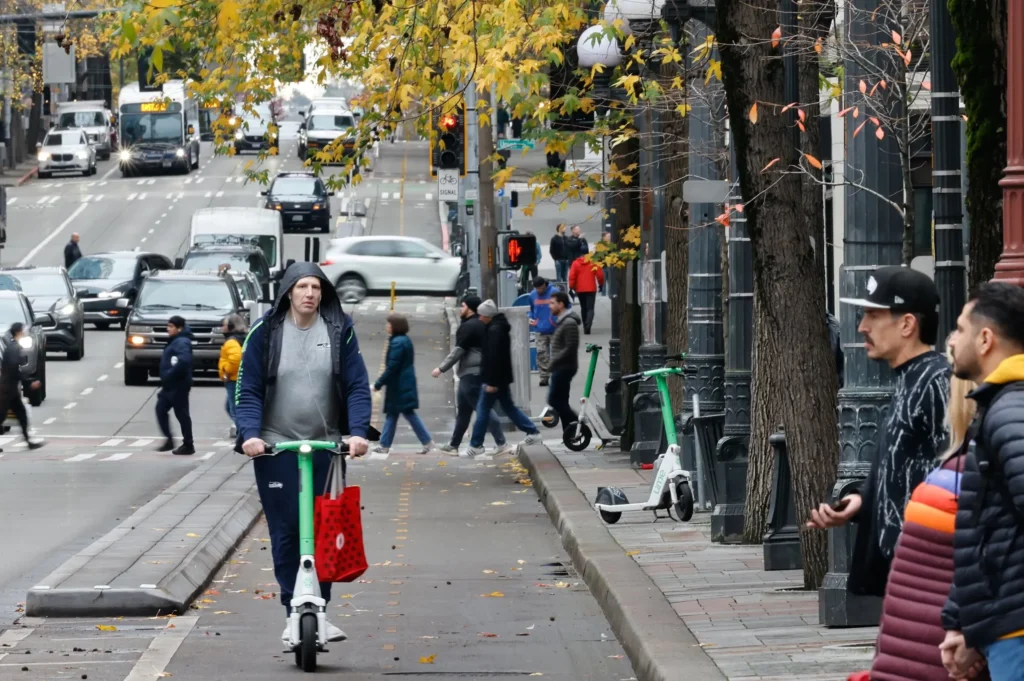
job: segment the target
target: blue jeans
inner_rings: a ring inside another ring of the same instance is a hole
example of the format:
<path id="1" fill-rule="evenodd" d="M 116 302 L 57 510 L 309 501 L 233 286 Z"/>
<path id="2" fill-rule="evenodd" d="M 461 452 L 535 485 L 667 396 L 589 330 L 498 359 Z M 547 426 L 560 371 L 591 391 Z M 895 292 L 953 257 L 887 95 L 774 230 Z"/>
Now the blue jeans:
<path id="1" fill-rule="evenodd" d="M 430 443 L 432 439 L 424 424 L 414 410 L 410 410 L 400 414 L 396 413 L 392 414 L 387 414 L 379 442 L 379 446 L 385 448 L 389 448 L 393 442 L 396 431 L 399 415 L 404 416 L 409 423 L 420 442 L 424 445 Z"/>
<path id="2" fill-rule="evenodd" d="M 224 383 L 226 390 L 226 409 L 233 424 L 235 421 L 235 403 L 236 381 L 226 380 Z"/>
<path id="3" fill-rule="evenodd" d="M 476 412 L 477 416 L 473 429 L 470 442 L 470 446 L 474 448 L 482 448 L 489 423 L 490 414 L 496 402 L 500 404 L 504 412 L 518 429 L 531 435 L 539 434 L 539 430 L 525 414 L 517 408 L 512 399 L 509 387 L 505 386 L 492 393 L 485 390 L 481 390 Z"/>
<path id="4" fill-rule="evenodd" d="M 1000 640 L 986 647 L 983 652 L 985 656 L 992 681 L 1021 681 L 1024 677 L 1024 637 L 1016 637 L 1010 639 Z"/>
<path id="5" fill-rule="evenodd" d="M 569 272 L 571 261 L 567 260 L 555 260 L 556 280 L 558 282 L 568 282 Z"/>
<path id="6" fill-rule="evenodd" d="M 465 375 L 460 379 L 456 397 L 457 401 L 456 419 L 450 445 L 455 448 L 459 447 L 465 433 L 468 429 L 477 406 L 482 388 L 482 380 L 480 375 Z M 492 411 L 489 415 L 489 424 L 488 429 L 499 447 L 507 443 L 498 417 Z"/>

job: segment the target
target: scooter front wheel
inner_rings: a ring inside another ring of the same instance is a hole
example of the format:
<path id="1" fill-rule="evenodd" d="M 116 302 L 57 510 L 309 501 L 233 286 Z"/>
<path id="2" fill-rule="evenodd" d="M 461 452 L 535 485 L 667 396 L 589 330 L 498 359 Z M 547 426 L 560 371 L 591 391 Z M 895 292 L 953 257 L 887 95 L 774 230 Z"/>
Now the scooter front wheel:
<path id="1" fill-rule="evenodd" d="M 603 488 L 598 493 L 596 497 L 596 503 L 603 505 L 608 505 L 627 504 L 628 500 L 625 495 L 619 489 L 618 494 L 620 498 L 616 498 L 616 494 L 609 488 Z M 622 515 L 622 512 L 614 512 L 601 509 L 599 512 L 602 519 L 609 524 L 616 524 Z"/>
<path id="2" fill-rule="evenodd" d="M 692 518 L 694 510 L 694 498 L 689 483 L 685 481 L 680 481 L 676 483 L 676 491 L 677 501 L 675 505 L 675 510 L 680 521 L 688 521 Z"/>
<path id="3" fill-rule="evenodd" d="M 563 444 L 569 449 L 577 452 L 585 450 L 590 444 L 592 437 L 592 432 L 586 423 L 572 423 L 567 425 L 563 432 Z"/>
<path id="4" fill-rule="evenodd" d="M 317 665 L 318 638 L 317 633 L 317 616 L 313 613 L 306 613 L 300 617 L 300 639 L 299 644 L 295 651 L 296 663 L 304 672 L 310 673 L 316 671 Z"/>

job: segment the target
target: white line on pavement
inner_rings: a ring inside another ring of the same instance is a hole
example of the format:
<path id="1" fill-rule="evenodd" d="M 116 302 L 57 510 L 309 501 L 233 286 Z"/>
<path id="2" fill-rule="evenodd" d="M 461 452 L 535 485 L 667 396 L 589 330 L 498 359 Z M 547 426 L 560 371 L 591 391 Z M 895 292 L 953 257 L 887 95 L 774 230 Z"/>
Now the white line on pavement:
<path id="1" fill-rule="evenodd" d="M 60 195 L 55 195 L 49 199 L 49 204 L 51 204 L 55 203 L 60 199 Z"/>
<path id="2" fill-rule="evenodd" d="M 94 453 L 87 453 L 85 454 L 78 454 L 64 460 L 66 462 L 77 462 L 87 460 L 92 458 L 97 455 Z"/>
<path id="3" fill-rule="evenodd" d="M 101 180 L 106 180 L 114 173 L 119 170 L 119 165 L 115 165 L 102 176 Z M 106 182 L 101 182 L 101 186 L 106 184 Z"/>
<path id="4" fill-rule="evenodd" d="M 84 389 L 79 393 L 83 396 L 86 396 L 92 393 L 94 389 L 93 387 L 88 387 Z"/>
<path id="5" fill-rule="evenodd" d="M 97 378 L 98 383 L 99 382 L 107 380 L 108 376 L 107 374 L 103 374 Z"/>
<path id="6" fill-rule="evenodd" d="M 184 184 L 191 184 L 192 182 L 192 178 L 189 178 L 184 180 Z M 167 197 L 170 198 L 170 195 Z"/>
<path id="7" fill-rule="evenodd" d="M 370 453 L 367 458 L 370 460 L 385 460 L 389 458 L 389 453 Z"/>
<path id="8" fill-rule="evenodd" d="M 30 262 L 32 258 L 36 255 L 55 237 L 69 224 L 73 221 L 87 208 L 87 204 L 81 204 L 71 215 L 33 248 L 18 264 L 19 267 L 23 267 Z"/>
<path id="9" fill-rule="evenodd" d="M 50 417 L 44 421 L 44 425 L 49 425 L 56 421 L 56 417 Z"/>
<path id="10" fill-rule="evenodd" d="M 166 212 L 161 215 L 161 218 L 166 218 L 168 214 L 168 212 L 167 214 Z"/>
<path id="11" fill-rule="evenodd" d="M 154 439 L 146 438 L 142 438 L 136 440 L 127 446 L 134 447 L 143 447 L 148 445 L 155 441 Z"/>
<path id="12" fill-rule="evenodd" d="M 119 369 L 123 367 L 123 362 L 119 362 L 114 365 L 115 370 L 116 369 Z"/>
<path id="13" fill-rule="evenodd" d="M 141 185 L 140 186 L 146 183 L 146 180 L 144 179 L 140 179 L 139 181 L 138 179 L 137 185 Z"/>
<path id="14" fill-rule="evenodd" d="M 383 192 L 381 195 L 381 199 L 384 200 L 388 200 L 389 198 L 389 193 L 387 192 Z"/>
<path id="15" fill-rule="evenodd" d="M 166 199 L 172 199 L 173 195 L 173 193 L 169 193 L 166 195 Z"/>
<path id="16" fill-rule="evenodd" d="M 137 197 L 137 193 L 132 193 L 128 195 L 127 200 L 129 200 L 129 201 L 133 200 Z"/>
<path id="17" fill-rule="evenodd" d="M 216 452 L 208 452 L 202 456 L 199 460 L 207 460 L 213 457 Z"/>
<path id="18" fill-rule="evenodd" d="M 8 205 L 15 203 L 18 199 L 18 197 L 12 197 L 7 200 Z"/>
<path id="19" fill-rule="evenodd" d="M 47 202 L 49 198 L 48 196 L 45 196 L 41 197 L 37 200 L 37 204 L 42 204 Z"/>
<path id="20" fill-rule="evenodd" d="M 134 452 L 125 452 L 121 453 L 116 453 L 99 460 L 101 461 L 118 461 L 126 459 L 132 456 Z"/>
<path id="21" fill-rule="evenodd" d="M 152 640 L 149 646 L 140 658 L 124 681 L 155 681 L 163 676 L 165 670 L 180 646 L 198 621 L 198 617 L 190 616 L 173 618 L 167 627 L 173 625 L 174 629 L 166 628 Z"/>
<path id="22" fill-rule="evenodd" d="M 139 200 L 143 200 L 147 197 L 147 193 L 143 193 L 139 195 Z"/>
<path id="23" fill-rule="evenodd" d="M 151 234 L 155 231 L 155 228 L 150 228 L 152 229 L 149 229 L 148 233 Z M 159 221 L 156 222 L 159 223 Z"/>
<path id="24" fill-rule="evenodd" d="M 8 629 L 0 635 L 0 647 L 7 649 L 13 648 L 21 641 L 29 637 L 35 630 L 27 627 L 27 629 Z M 7 656 L 7 652 L 0 654 L 0 660 Z"/>
<path id="25" fill-rule="evenodd" d="M 146 181 L 148 185 L 152 185 L 155 184 L 155 179 L 150 179 Z"/>
<path id="26" fill-rule="evenodd" d="M 143 237 L 140 241 L 140 243 L 142 243 L 146 242 L 147 238 L 145 237 Z"/>
<path id="27" fill-rule="evenodd" d="M 74 408 L 77 404 L 77 402 L 69 402 L 62 408 L 66 409 L 70 409 Z"/>
<path id="28" fill-rule="evenodd" d="M 427 192 L 425 196 L 425 200 L 429 201 L 432 200 L 432 193 Z"/>
<path id="29" fill-rule="evenodd" d="M 216 197 L 220 198 L 221 197 L 225 194 L 224 193 L 223 191 L 220 191 L 216 192 Z"/>
<path id="30" fill-rule="evenodd" d="M 216 447 L 221 447 L 232 446 L 235 444 L 233 441 L 225 440 L 221 441 L 217 441 L 212 445 Z"/>
<path id="31" fill-rule="evenodd" d="M 159 220 L 156 220 L 154 224 L 158 224 L 157 225 L 161 223 L 161 220 L 157 219 Z"/>
<path id="32" fill-rule="evenodd" d="M 112 447 L 120 445 L 125 440 L 122 438 L 113 438 L 101 443 L 100 447 L 101 446 L 108 446 Z"/>
<path id="33" fill-rule="evenodd" d="M 204 196 L 206 198 L 210 198 L 213 196 L 213 192 L 209 191 L 207 191 Z"/>

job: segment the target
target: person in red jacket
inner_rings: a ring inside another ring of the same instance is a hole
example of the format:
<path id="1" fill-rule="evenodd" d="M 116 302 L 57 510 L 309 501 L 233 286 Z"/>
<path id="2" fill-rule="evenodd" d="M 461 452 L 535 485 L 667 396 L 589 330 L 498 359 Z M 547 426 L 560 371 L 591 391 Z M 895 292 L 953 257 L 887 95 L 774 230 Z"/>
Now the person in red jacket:
<path id="1" fill-rule="evenodd" d="M 584 254 L 574 260 L 570 268 L 569 277 L 569 286 L 579 300 L 580 304 L 584 330 L 585 334 L 590 335 L 593 321 L 595 300 L 598 290 L 603 287 L 605 282 L 603 270 L 598 266 L 591 263 L 589 254 Z"/>

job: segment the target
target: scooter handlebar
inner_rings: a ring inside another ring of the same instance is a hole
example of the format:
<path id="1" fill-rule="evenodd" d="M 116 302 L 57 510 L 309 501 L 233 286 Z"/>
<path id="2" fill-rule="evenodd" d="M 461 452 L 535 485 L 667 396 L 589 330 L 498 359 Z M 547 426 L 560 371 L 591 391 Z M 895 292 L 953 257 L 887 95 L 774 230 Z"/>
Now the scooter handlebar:
<path id="1" fill-rule="evenodd" d="M 640 373 L 636 373 L 622 376 L 621 380 L 628 383 L 633 382 L 644 380 L 646 377 L 643 372 L 638 372 Z"/>
<path id="2" fill-rule="evenodd" d="M 348 444 L 344 442 L 322 441 L 290 441 L 278 443 L 276 445 L 269 443 L 264 443 L 264 456 L 273 456 L 282 452 L 291 451 L 301 454 L 311 454 L 317 451 L 327 451 L 335 455 L 346 456 L 349 452 L 349 448 Z M 236 445 L 236 451 L 241 451 L 241 447 Z"/>

